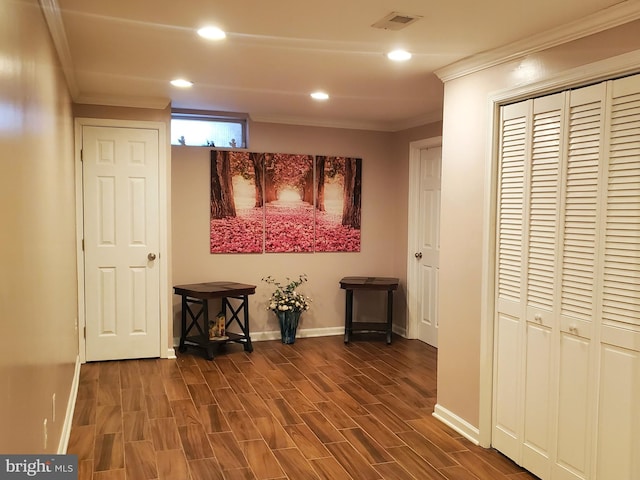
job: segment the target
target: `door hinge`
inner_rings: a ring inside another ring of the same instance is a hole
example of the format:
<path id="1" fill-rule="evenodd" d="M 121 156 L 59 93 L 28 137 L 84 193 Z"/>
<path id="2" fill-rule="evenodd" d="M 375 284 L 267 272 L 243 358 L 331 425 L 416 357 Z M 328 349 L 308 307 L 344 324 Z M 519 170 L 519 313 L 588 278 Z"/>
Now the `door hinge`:
<path id="1" fill-rule="evenodd" d="M 86 324 L 83 328 L 83 338 L 86 339 Z"/>
<path id="2" fill-rule="evenodd" d="M 83 160 L 83 149 L 81 149 L 80 154 L 81 163 Z"/>
<path id="3" fill-rule="evenodd" d="M 85 250 L 85 246 L 84 239 L 81 240 L 81 246 L 83 252 Z"/>

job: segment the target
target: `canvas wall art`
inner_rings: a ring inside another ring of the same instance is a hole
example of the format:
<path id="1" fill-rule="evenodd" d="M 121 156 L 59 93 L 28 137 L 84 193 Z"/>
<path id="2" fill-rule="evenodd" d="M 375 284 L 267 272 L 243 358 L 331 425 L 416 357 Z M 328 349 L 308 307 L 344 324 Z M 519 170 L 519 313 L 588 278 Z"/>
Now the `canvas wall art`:
<path id="1" fill-rule="evenodd" d="M 324 252 L 360 252 L 362 172 L 362 160 L 358 158 L 319 156 L 222 150 L 211 150 L 210 253 L 301 253 Z"/>
<path id="2" fill-rule="evenodd" d="M 361 159 L 355 158 L 316 156 L 316 179 L 315 252 L 338 252 L 342 251 L 353 252 L 360 251 L 360 244 L 362 163 Z"/>

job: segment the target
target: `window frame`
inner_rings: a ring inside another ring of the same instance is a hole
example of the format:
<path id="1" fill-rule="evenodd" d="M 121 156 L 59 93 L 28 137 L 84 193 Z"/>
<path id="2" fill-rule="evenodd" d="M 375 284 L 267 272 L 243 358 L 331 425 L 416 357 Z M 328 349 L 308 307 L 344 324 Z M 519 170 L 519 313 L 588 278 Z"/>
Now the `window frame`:
<path id="1" fill-rule="evenodd" d="M 245 150 L 248 149 L 249 139 L 248 123 L 249 118 L 248 114 L 232 112 L 221 112 L 201 110 L 179 109 L 171 109 L 171 120 L 184 120 L 203 121 L 240 124 L 242 132 L 242 138 L 240 144 L 235 147 L 228 146 L 220 147 L 216 146 L 211 148 L 241 149 Z M 182 145 L 189 147 L 202 146 L 207 147 L 207 145 Z M 169 134 L 171 145 L 176 145 L 171 142 L 173 142 L 172 135 Z"/>

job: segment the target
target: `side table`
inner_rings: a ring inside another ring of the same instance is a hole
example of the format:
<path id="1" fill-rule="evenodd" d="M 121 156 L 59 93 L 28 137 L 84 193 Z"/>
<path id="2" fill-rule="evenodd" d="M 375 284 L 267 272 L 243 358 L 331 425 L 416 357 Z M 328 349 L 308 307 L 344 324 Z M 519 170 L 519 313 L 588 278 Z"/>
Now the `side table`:
<path id="1" fill-rule="evenodd" d="M 371 332 L 378 333 L 385 333 L 387 345 L 391 343 L 392 336 L 393 292 L 398 288 L 399 278 L 377 277 L 344 277 L 340 282 L 340 287 L 346 290 L 345 331 L 344 343 L 348 343 L 352 334 L 357 333 Z M 386 322 L 353 322 L 353 294 L 354 290 L 379 290 L 387 292 L 387 311 Z"/>
<path id="2" fill-rule="evenodd" d="M 204 350 L 208 359 L 213 359 L 213 348 L 229 341 L 244 344 L 244 351 L 253 352 L 250 334 L 248 295 L 254 294 L 256 285 L 222 281 L 174 286 L 174 293 L 182 296 L 181 325 L 181 333 L 179 347 L 179 352 L 184 352 L 189 347 Z M 234 322 L 240 327 L 241 334 L 226 332 L 227 339 L 221 340 L 209 340 L 209 321 L 208 300 L 222 298 L 222 311 L 226 319 L 225 330 Z M 235 299 L 241 302 L 235 308 L 228 299 Z M 195 315 L 191 305 L 201 305 L 200 309 Z M 189 335 L 195 327 L 195 334 Z M 198 322 L 202 318 L 202 326 Z M 231 313 L 227 319 L 227 312 Z M 186 324 L 189 318 L 189 325 Z M 242 317 L 238 316 L 242 313 Z"/>

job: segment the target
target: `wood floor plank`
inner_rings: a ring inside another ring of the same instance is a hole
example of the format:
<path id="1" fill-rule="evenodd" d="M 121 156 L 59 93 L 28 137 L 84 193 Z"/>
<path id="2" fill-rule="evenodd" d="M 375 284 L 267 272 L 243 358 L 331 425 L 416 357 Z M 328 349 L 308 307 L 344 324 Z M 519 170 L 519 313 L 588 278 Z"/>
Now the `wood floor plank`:
<path id="1" fill-rule="evenodd" d="M 122 406 L 123 412 L 136 411 L 146 410 L 146 401 L 145 397 L 144 392 L 141 386 L 138 388 L 126 388 L 122 389 L 121 393 L 122 397 Z"/>
<path id="2" fill-rule="evenodd" d="M 445 478 L 440 472 L 427 462 L 410 448 L 406 446 L 389 448 L 388 451 L 395 459 L 398 464 L 399 464 L 417 478 L 421 480 L 442 480 Z"/>
<path id="3" fill-rule="evenodd" d="M 188 462 L 192 480 L 224 480 L 222 470 L 215 458 L 203 458 L 205 459 L 189 460 Z"/>
<path id="4" fill-rule="evenodd" d="M 269 447 L 273 450 L 284 448 L 296 447 L 295 445 L 277 419 L 273 416 L 263 417 L 254 419 L 254 422 L 262 437 Z"/>
<path id="5" fill-rule="evenodd" d="M 95 425 L 78 425 L 72 427 L 68 444 L 67 453 L 74 454 L 78 456 L 79 461 L 93 459 L 95 450 L 94 451 L 96 433 L 95 435 L 96 428 Z"/>
<path id="6" fill-rule="evenodd" d="M 223 470 L 230 470 L 244 468 L 248 467 L 248 463 L 243 453 L 240 445 L 231 432 L 224 432 L 220 433 L 216 433 L 208 434 L 209 441 L 212 447 L 216 459 Z"/>
<path id="7" fill-rule="evenodd" d="M 371 464 L 383 463 L 393 461 L 393 458 L 386 451 L 383 447 L 364 431 L 360 428 L 349 428 L 341 430 L 342 434 L 353 447 Z"/>
<path id="8" fill-rule="evenodd" d="M 274 399 L 267 399 L 265 402 L 271 412 L 283 426 L 304 423 L 293 407 L 282 398 L 276 398 Z"/>
<path id="9" fill-rule="evenodd" d="M 124 446 L 122 433 L 106 433 L 108 434 L 96 435 L 95 442 L 95 449 L 93 457 L 94 461 L 94 471 L 104 471 L 124 468 Z"/>
<path id="10" fill-rule="evenodd" d="M 318 438 L 325 444 L 333 442 L 339 442 L 344 440 L 344 438 L 334 426 L 318 411 L 314 412 L 308 412 L 300 414 L 301 417 L 305 423 Z"/>
<path id="11" fill-rule="evenodd" d="M 321 480 L 334 480 L 338 479 L 345 480 L 353 480 L 352 476 L 348 474 L 346 470 L 342 466 L 334 457 L 325 457 L 327 458 L 311 459 L 310 463 Z"/>
<path id="12" fill-rule="evenodd" d="M 142 441 L 138 442 L 131 442 L 125 443 L 125 456 L 127 460 L 125 467 L 126 474 L 128 478 L 139 480 L 152 480 L 158 478 L 158 473 L 155 450 L 151 441 Z"/>
<path id="13" fill-rule="evenodd" d="M 345 413 L 337 404 L 332 401 L 328 401 L 324 402 L 320 402 L 315 404 L 319 411 L 338 429 L 352 428 L 357 426 L 353 419 L 347 415 Z"/>
<path id="14" fill-rule="evenodd" d="M 196 406 L 212 404 L 217 403 L 211 391 L 206 383 L 201 383 L 197 384 L 192 384 L 186 385 Z"/>
<path id="15" fill-rule="evenodd" d="M 180 448 L 175 450 L 158 451 L 156 454 L 156 459 L 158 471 L 158 480 L 190 480 L 189 468 L 183 452 Z"/>
<path id="16" fill-rule="evenodd" d="M 181 449 L 182 445 L 178 429 L 174 418 L 171 417 L 167 418 L 152 419 L 149 421 L 155 450 L 158 452 L 168 450 Z"/>
<path id="17" fill-rule="evenodd" d="M 231 431 L 230 427 L 224 414 L 218 404 L 212 404 L 210 405 L 203 405 L 199 407 L 199 414 L 200 422 L 203 426 L 206 433 L 214 433 L 227 431 Z"/>
<path id="18" fill-rule="evenodd" d="M 390 430 L 381 422 L 375 417 L 371 415 L 366 415 L 362 416 L 357 416 L 353 418 L 357 425 L 365 431 L 386 449 L 395 446 L 400 446 L 404 444 L 403 440 L 401 440 L 399 436 L 395 434 Z"/>
<path id="19" fill-rule="evenodd" d="M 122 410 L 120 405 L 108 405 L 104 406 L 98 406 L 96 412 L 96 435 L 111 433 L 122 432 Z"/>
<path id="20" fill-rule="evenodd" d="M 457 464 L 455 457 L 443 451 L 442 449 L 419 433 L 414 431 L 398 433 L 398 436 L 410 447 L 424 459 L 436 468 L 443 468 L 453 466 Z"/>
<path id="21" fill-rule="evenodd" d="M 326 444 L 327 449 L 331 452 L 333 456 L 351 476 L 355 480 L 377 480 L 382 478 L 378 472 L 372 468 L 372 467 L 347 441 Z"/>
<path id="22" fill-rule="evenodd" d="M 163 381 L 167 397 L 170 401 L 184 399 L 191 399 L 191 396 L 184 381 L 181 377 L 171 377 L 167 378 L 163 377 Z"/>
<path id="23" fill-rule="evenodd" d="M 292 479 L 311 480 L 319 480 L 319 476 L 297 448 L 288 448 L 274 451 L 276 457 L 281 466 L 288 478 Z"/>
<path id="24" fill-rule="evenodd" d="M 201 424 L 189 424 L 191 425 L 177 427 L 180 437 L 183 450 L 188 461 L 191 460 L 213 457 L 213 453 L 206 434 Z"/>
<path id="25" fill-rule="evenodd" d="M 324 445 L 306 424 L 296 424 L 285 426 L 284 428 L 286 432 L 304 456 L 308 459 L 320 458 L 329 456 L 330 454 Z"/>
<path id="26" fill-rule="evenodd" d="M 248 440 L 240 443 L 243 453 L 250 465 L 257 479 L 262 480 L 270 479 L 276 477 L 284 476 L 284 473 L 271 450 L 263 440 Z"/>
<path id="27" fill-rule="evenodd" d="M 413 479 L 420 480 L 412 475 L 404 468 L 395 462 L 390 462 L 388 463 L 378 464 L 373 466 L 376 471 L 381 475 L 383 479 L 388 480 L 411 480 Z"/>
<path id="28" fill-rule="evenodd" d="M 195 406 L 193 401 L 190 399 L 185 399 L 170 401 L 172 412 L 178 426 L 183 426 L 191 424 L 201 424 L 201 418 L 199 410 Z"/>
<path id="29" fill-rule="evenodd" d="M 124 441 L 127 442 L 147 440 L 152 440 L 152 435 L 150 426 L 145 411 L 135 411 L 131 412 L 123 412 Z"/>
<path id="30" fill-rule="evenodd" d="M 230 427 L 238 441 L 242 441 L 260 439 L 262 438 L 260 433 L 256 427 L 253 421 L 245 411 L 231 411 L 226 414 L 226 418 Z"/>

